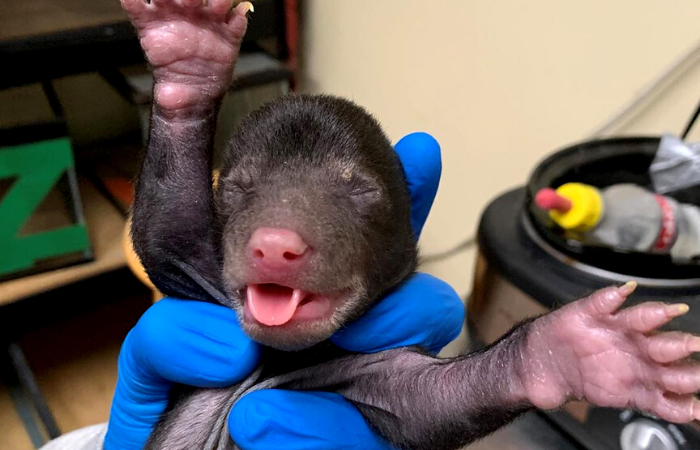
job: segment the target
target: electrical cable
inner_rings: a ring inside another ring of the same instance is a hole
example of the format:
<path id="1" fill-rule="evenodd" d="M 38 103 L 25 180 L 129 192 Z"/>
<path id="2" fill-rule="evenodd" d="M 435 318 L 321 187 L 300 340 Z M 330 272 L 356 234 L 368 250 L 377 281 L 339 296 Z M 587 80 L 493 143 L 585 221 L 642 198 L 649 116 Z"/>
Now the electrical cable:
<path id="1" fill-rule="evenodd" d="M 427 263 L 431 263 L 443 260 L 451 257 L 471 248 L 476 244 L 476 240 L 474 236 L 473 236 L 456 245 L 450 249 L 440 252 L 421 257 L 420 260 L 421 264 Z"/>
<path id="2" fill-rule="evenodd" d="M 650 100 L 655 93 L 659 93 L 662 87 L 669 84 L 680 76 L 693 65 L 700 56 L 700 43 L 697 43 L 691 50 L 675 60 L 668 68 L 656 77 L 649 83 L 625 106 L 617 112 L 589 135 L 593 138 L 601 136 L 612 129 L 627 117 L 637 110 L 642 105 Z"/>
<path id="3" fill-rule="evenodd" d="M 684 140 L 686 139 L 693 127 L 695 123 L 700 115 L 700 103 L 699 103 L 696 108 L 693 115 L 689 120 L 681 136 L 681 139 Z"/>

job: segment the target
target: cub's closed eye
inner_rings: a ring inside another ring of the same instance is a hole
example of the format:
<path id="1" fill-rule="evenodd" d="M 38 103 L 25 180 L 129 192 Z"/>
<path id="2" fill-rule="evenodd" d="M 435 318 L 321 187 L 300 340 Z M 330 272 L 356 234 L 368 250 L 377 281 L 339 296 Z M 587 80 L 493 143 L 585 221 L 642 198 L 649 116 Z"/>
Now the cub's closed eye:
<path id="1" fill-rule="evenodd" d="M 255 187 L 253 180 L 250 176 L 246 174 L 246 175 L 239 176 L 230 179 L 230 185 L 232 189 L 243 193 L 248 193 L 253 191 Z"/>
<path id="2" fill-rule="evenodd" d="M 374 187 L 367 187 L 354 189 L 350 192 L 350 197 L 353 201 L 361 210 L 372 205 L 377 203 L 381 200 L 382 192 L 380 188 Z"/>
<path id="3" fill-rule="evenodd" d="M 243 183 L 231 182 L 227 184 L 225 191 L 225 195 L 227 196 L 229 202 L 238 202 L 247 199 L 251 198 L 254 194 L 254 186 Z"/>
<path id="4" fill-rule="evenodd" d="M 377 201 L 381 198 L 382 192 L 381 186 L 373 179 L 358 173 L 354 173 L 352 178 L 348 181 L 347 185 L 350 196 L 355 201 L 364 204 L 372 203 Z"/>
<path id="5" fill-rule="evenodd" d="M 233 184 L 234 188 L 239 190 L 243 192 L 249 192 L 253 190 L 253 186 L 252 183 L 238 182 L 237 182 Z"/>
<path id="6" fill-rule="evenodd" d="M 365 187 L 361 188 L 354 188 L 350 193 L 350 195 L 354 196 L 373 195 L 379 195 L 380 191 L 380 189 L 375 187 Z"/>

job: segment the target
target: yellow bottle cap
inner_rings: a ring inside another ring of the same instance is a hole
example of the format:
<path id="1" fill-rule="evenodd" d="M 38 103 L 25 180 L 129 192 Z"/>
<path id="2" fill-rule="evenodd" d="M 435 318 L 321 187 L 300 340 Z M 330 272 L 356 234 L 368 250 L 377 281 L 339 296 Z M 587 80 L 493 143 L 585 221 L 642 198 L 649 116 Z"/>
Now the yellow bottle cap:
<path id="1" fill-rule="evenodd" d="M 556 189 L 557 194 L 569 200 L 572 206 L 568 211 L 564 212 L 553 210 L 549 212 L 550 217 L 560 226 L 565 229 L 580 232 L 585 232 L 595 227 L 602 217 L 604 210 L 602 197 L 597 189 L 591 186 L 580 183 L 567 183 Z"/>

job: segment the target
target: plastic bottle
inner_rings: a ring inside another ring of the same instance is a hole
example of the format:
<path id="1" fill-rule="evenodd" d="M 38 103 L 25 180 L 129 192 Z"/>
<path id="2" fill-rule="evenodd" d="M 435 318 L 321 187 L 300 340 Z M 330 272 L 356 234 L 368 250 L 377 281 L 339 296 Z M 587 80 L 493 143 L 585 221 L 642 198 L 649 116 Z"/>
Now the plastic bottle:
<path id="1" fill-rule="evenodd" d="M 619 184 L 603 189 L 580 183 L 566 183 L 555 190 L 543 189 L 536 195 L 535 202 L 541 208 L 548 211 L 552 220 L 576 239 L 590 245 L 613 247 L 618 250 L 647 253 L 668 254 L 677 262 L 690 262 L 700 256 L 700 208 L 692 205 L 681 204 L 669 197 L 662 196 L 634 184 Z"/>

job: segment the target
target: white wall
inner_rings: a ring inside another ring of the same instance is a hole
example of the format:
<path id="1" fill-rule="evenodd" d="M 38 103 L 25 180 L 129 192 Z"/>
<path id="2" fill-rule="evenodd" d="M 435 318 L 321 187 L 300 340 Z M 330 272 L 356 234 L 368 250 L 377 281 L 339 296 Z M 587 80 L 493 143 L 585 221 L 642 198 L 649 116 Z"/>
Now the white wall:
<path id="1" fill-rule="evenodd" d="M 440 191 L 421 243 L 424 254 L 446 249 L 474 233 L 481 210 L 498 192 L 522 184 L 539 159 L 565 145 L 584 138 L 633 97 L 672 62 L 700 42 L 700 4 L 696 1 L 602 1 L 570 2 L 543 0 L 537 2 L 432 0 L 308 0 L 303 4 L 302 49 L 303 90 L 347 95 L 372 111 L 382 122 L 393 140 L 418 129 L 432 133 L 442 143 L 444 171 Z M 620 130 L 627 133 L 679 132 L 700 97 L 700 67 L 695 67 Z M 425 268 L 452 283 L 461 294 L 469 293 L 473 252 Z"/>

